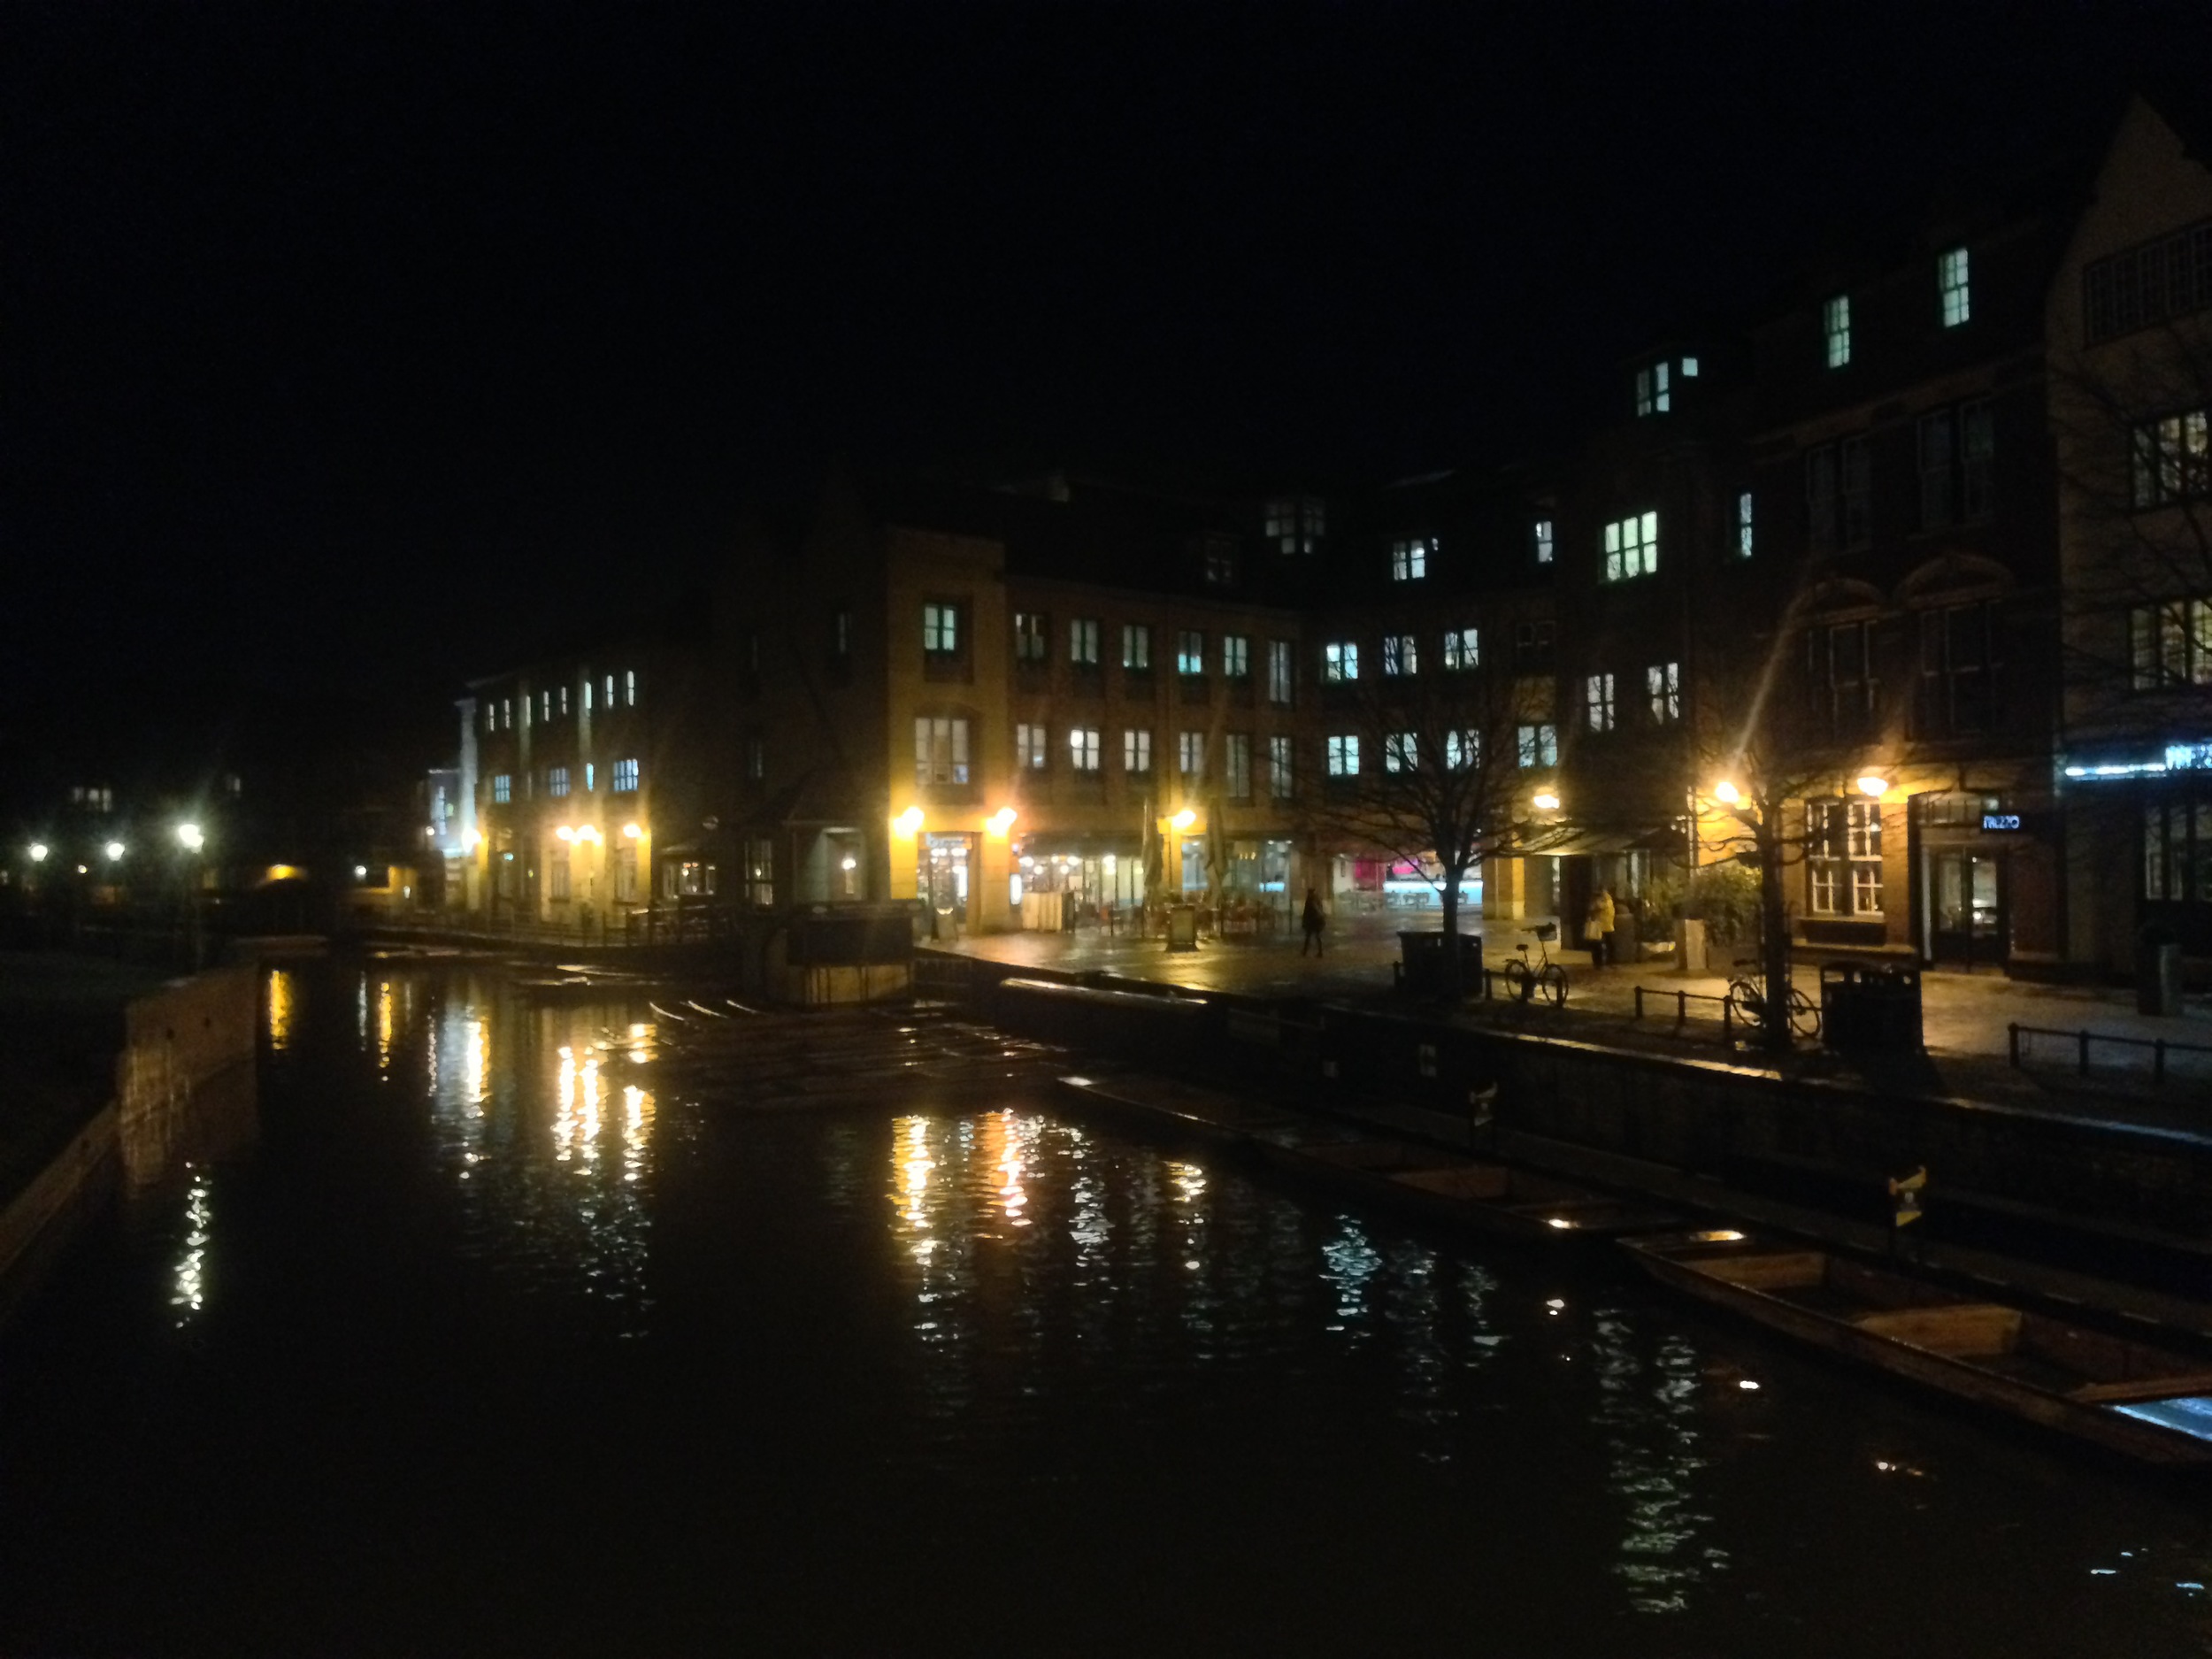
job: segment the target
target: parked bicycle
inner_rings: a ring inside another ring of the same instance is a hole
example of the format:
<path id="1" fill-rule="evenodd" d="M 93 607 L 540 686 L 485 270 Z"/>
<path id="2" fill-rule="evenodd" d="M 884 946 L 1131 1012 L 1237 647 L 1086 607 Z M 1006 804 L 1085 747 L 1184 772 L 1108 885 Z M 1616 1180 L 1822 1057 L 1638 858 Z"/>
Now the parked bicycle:
<path id="1" fill-rule="evenodd" d="M 1778 1012 L 1790 1032 L 1799 1036 L 1817 1040 L 1821 1028 L 1821 1014 L 1818 1006 L 1793 984 L 1787 986 L 1778 1010 L 1769 1001 L 1756 979 L 1740 974 L 1731 979 L 1727 995 L 1740 1014 L 1755 1026 L 1763 1029 Z M 1756 958 L 1741 958 L 1735 964 L 1739 969 L 1761 965 Z"/>
<path id="2" fill-rule="evenodd" d="M 1518 959 L 1508 962 L 1503 971 L 1508 987 L 1514 999 L 1525 1005 L 1539 998 L 1550 1007 L 1563 1006 L 1567 995 L 1567 977 L 1563 967 L 1548 957 L 1548 941 L 1556 933 L 1556 924 L 1544 922 L 1526 931 L 1537 942 L 1540 960 L 1532 963 L 1529 959 L 1530 944 L 1525 937 L 1517 943 Z"/>

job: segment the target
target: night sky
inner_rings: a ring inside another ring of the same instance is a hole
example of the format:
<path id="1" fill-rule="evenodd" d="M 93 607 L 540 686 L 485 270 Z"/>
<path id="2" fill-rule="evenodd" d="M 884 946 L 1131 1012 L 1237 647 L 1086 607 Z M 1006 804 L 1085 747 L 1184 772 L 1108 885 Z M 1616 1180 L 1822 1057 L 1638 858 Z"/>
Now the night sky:
<path id="1" fill-rule="evenodd" d="M 749 493 L 805 479 L 831 454 L 1008 474 L 1048 467 L 1354 483 L 1542 449 L 1600 407 L 1616 360 L 1656 334 L 1741 319 L 1822 245 L 1902 211 L 1953 171 L 2037 154 L 2107 119 L 2145 73 L 2212 67 L 2203 6 L 1957 6 L 858 5 L 104 4 L 12 6 L 0 53 L 0 184 L 6 352 L 0 397 L 0 555 L 12 624 L 0 678 L 0 767 L 52 752 L 122 759 L 153 740 L 183 752 L 244 713 L 442 733 L 456 683 L 541 637 L 679 592 L 712 557 Z"/>

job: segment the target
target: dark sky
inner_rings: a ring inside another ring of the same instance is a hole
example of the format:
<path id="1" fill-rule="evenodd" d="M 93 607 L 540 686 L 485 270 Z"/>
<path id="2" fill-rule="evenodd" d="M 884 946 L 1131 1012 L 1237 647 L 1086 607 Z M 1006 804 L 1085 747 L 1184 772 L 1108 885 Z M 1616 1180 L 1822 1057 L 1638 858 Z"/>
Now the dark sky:
<path id="1" fill-rule="evenodd" d="M 224 706 L 354 695 L 370 710 L 433 703 L 539 628 L 585 623 L 605 598 L 670 589 L 710 555 L 748 489 L 804 475 L 825 453 L 1015 470 L 1058 464 L 1360 480 L 1537 447 L 1596 406 L 1614 359 L 1655 334 L 1756 305 L 1809 248 L 1972 158 L 2029 154 L 2108 109 L 2139 65 L 2210 67 L 2200 5 L 1010 5 L 115 4 L 60 0 L 9 9 L 0 75 L 0 241 L 7 360 L 0 373 L 0 556 L 9 606 L 0 751 L 108 741 L 154 720 L 180 742 Z"/>

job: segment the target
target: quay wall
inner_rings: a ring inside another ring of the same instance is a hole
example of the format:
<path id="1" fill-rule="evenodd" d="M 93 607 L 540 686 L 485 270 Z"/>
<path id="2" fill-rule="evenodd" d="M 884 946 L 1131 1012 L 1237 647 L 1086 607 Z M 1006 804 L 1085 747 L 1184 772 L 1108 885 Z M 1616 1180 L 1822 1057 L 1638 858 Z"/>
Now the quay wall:
<path id="1" fill-rule="evenodd" d="M 1926 1168 L 1931 1219 L 1949 1234 L 2004 1243 L 2026 1232 L 2081 1256 L 2149 1252 L 2161 1279 L 2212 1267 L 2212 1138 L 2077 1115 L 1935 1096 L 1882 1093 L 1851 1082 L 1794 1077 L 1760 1066 L 1632 1050 L 1525 1032 L 1474 1028 L 1397 1013 L 1142 988 L 1135 980 L 1007 970 L 979 963 L 965 995 L 1004 1029 L 1152 1066 L 1179 1066 L 1233 1087 L 1263 1086 L 1312 1109 L 1354 1111 L 1456 1146 L 1510 1145 L 1517 1156 L 1585 1154 L 1617 1184 L 1634 1184 L 1642 1170 L 1655 1193 L 1694 1186 L 1789 1201 L 1861 1221 L 1888 1219 L 1887 1179 Z M 931 962 L 917 979 L 949 995 L 961 974 Z"/>

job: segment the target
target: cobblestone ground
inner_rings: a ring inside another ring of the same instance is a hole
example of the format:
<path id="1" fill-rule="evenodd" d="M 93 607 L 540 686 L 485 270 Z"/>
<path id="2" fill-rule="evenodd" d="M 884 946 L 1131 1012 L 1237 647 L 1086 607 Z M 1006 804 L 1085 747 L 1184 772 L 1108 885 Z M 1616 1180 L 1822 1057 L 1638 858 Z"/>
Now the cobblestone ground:
<path id="1" fill-rule="evenodd" d="M 2190 997 L 2177 1018 L 2139 1015 L 2131 989 L 2028 983 L 1992 972 L 1945 972 L 1923 975 L 1924 1055 L 1840 1056 L 1805 1048 L 1787 1064 L 1806 1072 L 1857 1078 L 1880 1087 L 2137 1122 L 2212 1139 L 2212 998 Z M 1414 911 L 1335 918 L 1319 957 L 1303 954 L 1296 930 L 1202 939 L 1197 951 L 1170 952 L 1159 938 L 1134 938 L 1088 927 L 1064 933 L 1023 933 L 962 939 L 946 948 L 1007 963 L 1072 972 L 1102 970 L 1206 990 L 1359 1003 L 1394 999 L 1400 928 L 1436 929 L 1435 911 Z M 1716 1018 L 1727 975 L 1684 976 L 1663 960 L 1593 970 L 1585 951 L 1555 951 L 1570 976 L 1568 1008 L 1555 1012 L 1473 999 L 1452 1017 L 1720 1059 L 1732 1056 Z M 2151 1049 L 2093 1041 L 2089 1077 L 2079 1076 L 2078 1032 L 2085 1029 L 2100 1036 L 2170 1043 L 2165 1081 L 2154 1082 Z M 1485 933 L 1484 964 L 1494 972 L 1514 958 L 1526 925 L 1492 925 Z M 2024 1036 L 2024 1065 L 2010 1064 L 2011 1025 L 2067 1034 Z M 1799 983 L 1817 1001 L 1818 967 L 1801 963 Z M 1678 1025 L 1676 992 L 1690 992 L 1687 1019 Z M 1644 987 L 1643 1017 L 1637 1017 L 1637 987 Z"/>

